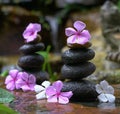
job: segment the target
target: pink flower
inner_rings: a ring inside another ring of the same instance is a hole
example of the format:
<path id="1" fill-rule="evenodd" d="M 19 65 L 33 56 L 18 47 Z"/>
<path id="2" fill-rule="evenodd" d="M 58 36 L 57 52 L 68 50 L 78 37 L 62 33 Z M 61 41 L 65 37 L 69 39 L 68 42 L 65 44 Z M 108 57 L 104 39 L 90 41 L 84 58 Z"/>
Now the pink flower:
<path id="1" fill-rule="evenodd" d="M 10 90 L 18 89 L 16 82 L 20 77 L 18 75 L 19 71 L 17 70 L 12 70 L 8 73 L 10 74 L 6 77 L 5 81 L 6 87 L 9 91 Z"/>
<path id="2" fill-rule="evenodd" d="M 51 87 L 50 85 L 47 89 L 46 87 L 46 94 L 48 99 L 46 100 L 49 102 L 58 102 L 62 104 L 66 104 L 70 101 L 69 100 L 73 94 L 72 91 L 66 92 L 61 92 L 62 86 L 63 88 L 63 83 L 61 81 L 57 81 L 53 83 Z"/>
<path id="3" fill-rule="evenodd" d="M 86 26 L 86 24 L 80 21 L 76 21 L 75 23 L 74 21 L 74 26 L 73 24 L 74 28 L 69 27 L 65 29 L 65 33 L 67 37 L 68 35 L 67 44 L 78 44 L 83 45 L 87 43 L 88 41 L 89 43 L 89 41 L 91 37 L 91 36 L 88 30 L 84 30 Z"/>
<path id="4" fill-rule="evenodd" d="M 28 42 L 34 41 L 37 37 L 37 32 L 41 31 L 41 25 L 36 23 L 30 23 L 26 28 L 24 32 L 23 31 L 23 36 L 27 43 Z"/>
<path id="5" fill-rule="evenodd" d="M 24 91 L 28 91 L 29 90 L 33 91 L 34 89 L 34 85 L 35 87 L 36 80 L 35 76 L 31 74 L 29 76 L 29 74 L 25 72 L 21 72 L 18 74 L 21 78 L 18 79 L 16 83 L 18 88 L 20 88 Z"/>

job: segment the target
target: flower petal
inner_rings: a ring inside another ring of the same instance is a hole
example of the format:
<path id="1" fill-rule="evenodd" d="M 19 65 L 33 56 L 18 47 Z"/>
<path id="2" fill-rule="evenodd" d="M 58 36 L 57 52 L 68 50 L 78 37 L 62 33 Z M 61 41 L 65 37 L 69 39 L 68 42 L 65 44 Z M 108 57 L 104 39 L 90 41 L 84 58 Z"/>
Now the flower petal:
<path id="1" fill-rule="evenodd" d="M 84 37 L 88 39 L 89 41 L 91 37 L 91 36 L 88 30 L 83 30 L 80 35 L 82 36 L 80 37 Z"/>
<path id="2" fill-rule="evenodd" d="M 29 78 L 29 74 L 25 72 L 21 72 L 18 74 L 22 76 L 20 76 L 23 81 L 28 82 Z"/>
<path id="3" fill-rule="evenodd" d="M 107 89 L 106 93 L 109 94 L 114 94 L 114 88 L 113 87 L 109 85 L 107 88 Z"/>
<path id="4" fill-rule="evenodd" d="M 29 83 L 36 83 L 36 79 L 34 75 L 30 74 L 32 75 L 29 75 L 28 80 Z"/>
<path id="5" fill-rule="evenodd" d="M 44 81 L 41 85 L 45 87 L 45 88 L 49 87 L 51 83 L 48 81 Z"/>
<path id="6" fill-rule="evenodd" d="M 52 86 L 48 86 L 50 87 L 46 88 L 46 93 L 47 97 L 52 97 L 50 96 L 56 95 L 56 89 Z"/>
<path id="7" fill-rule="evenodd" d="M 45 88 L 39 85 L 35 85 L 34 88 L 36 93 L 38 93 L 44 90 L 45 90 Z"/>
<path id="8" fill-rule="evenodd" d="M 8 75 L 5 80 L 5 84 L 7 84 L 13 81 L 14 79 L 9 75 Z"/>
<path id="9" fill-rule="evenodd" d="M 86 26 L 86 24 L 80 21 L 75 21 L 73 26 L 76 28 L 78 32 L 81 32 Z"/>
<path id="10" fill-rule="evenodd" d="M 65 29 L 65 35 L 68 36 L 74 35 L 76 32 L 77 31 L 73 28 L 69 27 Z"/>
<path id="11" fill-rule="evenodd" d="M 84 45 L 85 43 L 89 42 L 88 38 L 80 36 L 77 38 L 76 37 L 75 43 Z"/>
<path id="12" fill-rule="evenodd" d="M 111 94 L 105 94 L 105 95 L 108 100 L 108 102 L 114 102 L 115 100 L 115 96 Z"/>
<path id="13" fill-rule="evenodd" d="M 100 94 L 104 91 L 103 90 L 99 84 L 98 84 L 94 87 L 96 87 L 96 90 L 98 94 Z"/>
<path id="14" fill-rule="evenodd" d="M 75 35 L 73 35 L 67 38 L 67 44 L 72 44 L 76 43 L 76 37 L 78 36 Z"/>
<path id="15" fill-rule="evenodd" d="M 14 70 L 10 70 L 9 75 L 11 75 L 11 77 L 16 78 L 19 71 L 15 69 Z"/>
<path id="16" fill-rule="evenodd" d="M 13 90 L 15 89 L 15 85 L 14 82 L 10 82 L 12 83 L 8 83 L 6 86 L 7 89 L 12 91 Z"/>
<path id="17" fill-rule="evenodd" d="M 68 91 L 70 92 L 61 92 L 61 94 L 59 95 L 69 98 L 71 98 L 73 94 L 72 91 Z"/>
<path id="18" fill-rule="evenodd" d="M 55 94 L 54 96 L 48 97 L 47 101 L 50 102 L 57 102 L 57 96 Z"/>
<path id="19" fill-rule="evenodd" d="M 102 102 L 107 102 L 109 100 L 107 99 L 105 94 L 100 94 L 98 97 L 99 101 Z"/>
<path id="20" fill-rule="evenodd" d="M 45 91 L 43 91 L 41 92 L 36 95 L 36 99 L 42 99 L 46 98 L 46 96 Z"/>
<path id="21" fill-rule="evenodd" d="M 51 85 L 56 89 L 57 92 L 60 92 L 63 86 L 63 85 L 62 81 L 59 80 L 55 82 Z"/>
<path id="22" fill-rule="evenodd" d="M 34 23 L 34 28 L 37 32 L 41 31 L 41 25 L 36 23 Z"/>
<path id="23" fill-rule="evenodd" d="M 22 86 L 26 84 L 22 79 L 18 79 L 16 82 L 16 89 L 20 89 Z"/>
<path id="24" fill-rule="evenodd" d="M 107 91 L 107 87 L 109 86 L 108 82 L 105 80 L 104 80 L 100 82 L 100 85 L 103 90 Z"/>
<path id="25" fill-rule="evenodd" d="M 34 83 L 32 84 L 28 84 L 29 87 L 31 91 L 32 91 L 36 90 L 34 88 L 35 84 Z"/>
<path id="26" fill-rule="evenodd" d="M 66 104 L 69 103 L 69 99 L 68 98 L 61 95 L 59 95 L 58 102 L 62 104 Z"/>
<path id="27" fill-rule="evenodd" d="M 27 91 L 32 89 L 28 86 L 28 85 L 24 85 L 20 88 L 24 91 Z"/>

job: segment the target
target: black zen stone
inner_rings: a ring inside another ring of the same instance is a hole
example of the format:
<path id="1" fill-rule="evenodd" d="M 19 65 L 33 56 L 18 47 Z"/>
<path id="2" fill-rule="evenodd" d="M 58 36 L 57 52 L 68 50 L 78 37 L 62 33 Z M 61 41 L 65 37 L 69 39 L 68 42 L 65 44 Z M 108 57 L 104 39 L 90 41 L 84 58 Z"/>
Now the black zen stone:
<path id="1" fill-rule="evenodd" d="M 95 101 L 98 95 L 95 88 L 95 84 L 90 82 L 91 81 L 84 80 L 80 80 L 82 81 L 76 81 L 64 82 L 64 84 L 62 90 L 63 91 L 72 91 L 73 93 L 73 97 L 72 95 L 71 100 L 78 101 Z"/>
<path id="2" fill-rule="evenodd" d="M 63 66 L 61 70 L 61 79 L 71 79 L 75 80 L 84 78 L 90 75 L 94 72 L 96 68 L 94 64 L 90 62 L 84 62 L 86 63 L 82 63 L 77 65 L 63 65 Z"/>
<path id="3" fill-rule="evenodd" d="M 78 63 L 87 61 L 93 59 L 95 55 L 95 52 L 91 49 L 70 49 L 66 51 L 62 54 L 62 59 L 65 64 L 78 64 Z"/>
<path id="4" fill-rule="evenodd" d="M 43 50 L 45 47 L 43 43 L 40 43 L 36 44 L 26 44 L 20 47 L 20 49 L 19 49 L 22 53 L 27 54 L 33 54 L 38 51 Z"/>
<path id="5" fill-rule="evenodd" d="M 40 70 L 43 63 L 44 63 L 44 59 L 43 56 L 39 55 L 28 55 L 20 57 L 19 61 L 18 59 L 18 64 L 22 69 L 27 70 L 32 70 L 30 71 L 34 70 L 38 70 L 39 69 Z"/>

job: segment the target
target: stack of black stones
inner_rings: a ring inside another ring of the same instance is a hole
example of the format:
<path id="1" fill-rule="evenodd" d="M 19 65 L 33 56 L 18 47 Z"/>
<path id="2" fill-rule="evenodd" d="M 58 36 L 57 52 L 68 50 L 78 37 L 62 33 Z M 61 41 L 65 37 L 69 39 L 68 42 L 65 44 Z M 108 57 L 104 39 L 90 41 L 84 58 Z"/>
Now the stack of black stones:
<path id="1" fill-rule="evenodd" d="M 22 70 L 23 71 L 27 72 L 36 76 L 36 82 L 37 84 L 41 84 L 44 81 L 49 79 L 49 76 L 47 72 L 41 71 L 43 63 L 44 63 L 44 59 L 42 55 L 38 55 L 36 52 L 43 50 L 45 47 L 43 43 L 41 41 L 41 36 L 40 38 L 39 34 L 35 40 L 25 44 L 24 45 L 19 48 L 21 49 L 19 49 L 22 54 L 23 55 L 19 58 L 18 63 L 18 65 Z"/>
<path id="2" fill-rule="evenodd" d="M 73 96 L 72 96 L 71 100 L 80 101 L 91 101 L 96 100 L 98 94 L 96 92 L 95 88 L 95 84 L 87 80 L 85 80 L 86 77 L 90 75 L 94 72 L 96 68 L 94 64 L 88 61 L 94 58 L 95 54 L 95 52 L 91 49 L 88 48 L 91 46 L 91 43 L 89 42 L 84 45 L 69 45 L 67 46 L 71 48 L 67 50 L 62 54 L 62 59 L 65 64 L 63 66 L 61 70 L 61 79 L 66 80 L 64 83 L 64 85 L 62 91 L 71 91 L 73 92 Z"/>

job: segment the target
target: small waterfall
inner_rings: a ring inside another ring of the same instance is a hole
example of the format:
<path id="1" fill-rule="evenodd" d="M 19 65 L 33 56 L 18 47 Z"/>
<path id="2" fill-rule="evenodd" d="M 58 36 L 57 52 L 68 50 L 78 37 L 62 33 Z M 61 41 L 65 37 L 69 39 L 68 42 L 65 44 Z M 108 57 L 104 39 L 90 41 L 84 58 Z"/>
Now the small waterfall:
<path id="1" fill-rule="evenodd" d="M 46 16 L 46 19 L 50 25 L 51 29 L 51 33 L 52 43 L 54 48 L 54 52 L 57 53 L 59 52 L 59 43 L 60 43 L 58 39 L 58 27 L 59 27 L 57 18 L 55 17 L 57 16 Z"/>

